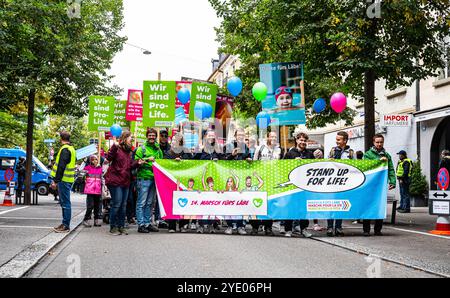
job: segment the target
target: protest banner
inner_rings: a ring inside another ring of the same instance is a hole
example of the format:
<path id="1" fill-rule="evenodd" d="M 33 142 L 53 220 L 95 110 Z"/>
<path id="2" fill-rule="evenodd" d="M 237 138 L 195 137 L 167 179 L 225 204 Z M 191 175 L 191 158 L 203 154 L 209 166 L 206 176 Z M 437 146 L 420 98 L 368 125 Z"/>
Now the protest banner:
<path id="1" fill-rule="evenodd" d="M 147 138 L 146 137 L 146 130 L 147 130 L 143 123 L 139 121 L 132 121 L 130 126 L 130 130 L 133 135 L 135 135 L 136 142 L 141 143 L 141 144 L 146 142 Z"/>
<path id="2" fill-rule="evenodd" d="M 199 218 L 207 218 L 211 217 L 225 219 L 229 216 L 254 216 L 258 219 L 381 219 L 386 216 L 387 187 L 387 164 L 377 160 L 284 160 L 262 161 L 207 161 L 185 160 L 179 162 L 171 160 L 157 160 L 153 165 L 160 209 L 163 217 L 167 219 L 177 219 L 195 215 Z M 263 215 L 256 205 L 267 206 L 267 214 Z M 228 179 L 234 181 L 230 187 L 236 191 L 226 191 Z M 177 181 L 179 181 L 179 190 L 184 193 L 177 192 Z M 193 190 L 187 192 L 188 187 Z"/>
<path id="3" fill-rule="evenodd" d="M 114 112 L 115 98 L 111 96 L 89 96 L 89 108 L 88 131 L 108 131 L 114 123 Z"/>
<path id="4" fill-rule="evenodd" d="M 114 124 L 117 124 L 121 126 L 123 130 L 129 130 L 130 124 L 126 119 L 126 111 L 127 101 L 123 100 L 119 100 L 115 102 L 114 117 Z"/>
<path id="5" fill-rule="evenodd" d="M 217 90 L 217 85 L 213 84 L 204 83 L 196 82 L 192 83 L 191 91 L 189 116 L 189 120 L 195 121 L 200 120 L 204 120 L 198 118 L 195 114 L 195 108 L 197 103 L 203 103 L 205 108 L 204 112 L 207 110 L 211 111 L 209 118 L 214 117 L 215 113 L 216 100 Z"/>
<path id="6" fill-rule="evenodd" d="M 267 96 L 262 102 L 262 110 L 266 112 L 270 115 L 271 121 L 270 125 L 279 125 L 277 126 L 306 124 L 305 109 L 305 102 L 303 94 L 301 94 L 302 66 L 304 65 L 300 62 L 288 62 L 286 63 L 277 63 L 263 64 L 259 65 L 260 77 L 260 81 L 264 83 L 267 87 Z M 280 89 L 280 87 L 287 87 Z"/>
<path id="7" fill-rule="evenodd" d="M 175 109 L 176 87 L 174 81 L 144 81 L 143 88 L 143 124 L 148 127 L 171 127 L 175 119 Z"/>
<path id="8" fill-rule="evenodd" d="M 127 104 L 126 109 L 126 120 L 129 121 L 142 121 L 143 105 L 142 101 L 143 95 L 143 94 L 142 90 L 129 89 L 128 92 Z"/>

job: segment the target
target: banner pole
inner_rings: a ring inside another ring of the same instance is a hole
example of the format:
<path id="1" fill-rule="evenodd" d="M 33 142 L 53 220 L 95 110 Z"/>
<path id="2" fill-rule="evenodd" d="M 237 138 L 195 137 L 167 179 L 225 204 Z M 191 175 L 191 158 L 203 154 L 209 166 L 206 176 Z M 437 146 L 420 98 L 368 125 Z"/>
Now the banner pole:
<path id="1" fill-rule="evenodd" d="M 101 142 L 102 144 L 101 139 L 101 131 L 97 132 L 99 133 L 98 138 L 98 158 L 100 162 L 101 159 Z"/>

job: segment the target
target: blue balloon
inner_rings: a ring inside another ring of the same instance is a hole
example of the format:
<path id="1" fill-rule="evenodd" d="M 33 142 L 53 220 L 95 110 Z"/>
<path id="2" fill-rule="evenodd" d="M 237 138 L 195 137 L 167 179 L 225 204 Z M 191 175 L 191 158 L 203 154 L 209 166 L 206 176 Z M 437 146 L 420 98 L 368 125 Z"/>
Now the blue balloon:
<path id="1" fill-rule="evenodd" d="M 319 98 L 315 100 L 313 104 L 313 109 L 316 113 L 320 113 L 325 110 L 326 106 L 326 102 L 325 99 L 321 98 Z"/>
<path id="2" fill-rule="evenodd" d="M 233 96 L 237 96 L 241 93 L 243 86 L 241 79 L 238 77 L 233 77 L 227 81 L 227 88 L 231 95 Z"/>
<path id="3" fill-rule="evenodd" d="M 211 105 L 207 103 L 204 103 L 204 115 L 205 119 L 208 118 L 210 118 L 212 115 L 213 109 Z"/>
<path id="4" fill-rule="evenodd" d="M 185 104 L 189 101 L 190 97 L 190 93 L 188 89 L 184 87 L 180 89 L 177 94 L 177 97 L 181 104 L 182 102 L 183 106 Z"/>
<path id="5" fill-rule="evenodd" d="M 206 117 L 204 116 L 205 112 L 205 103 L 197 101 L 195 105 L 194 110 L 195 117 L 201 120 L 205 119 Z"/>
<path id="6" fill-rule="evenodd" d="M 122 133 L 122 129 L 120 125 L 116 124 L 115 124 L 110 127 L 110 129 L 111 135 L 115 137 L 120 137 Z"/>
<path id="7" fill-rule="evenodd" d="M 258 113 L 256 117 L 256 121 L 257 125 L 260 129 L 265 129 L 269 126 L 271 119 L 269 114 L 263 111 L 263 112 Z"/>

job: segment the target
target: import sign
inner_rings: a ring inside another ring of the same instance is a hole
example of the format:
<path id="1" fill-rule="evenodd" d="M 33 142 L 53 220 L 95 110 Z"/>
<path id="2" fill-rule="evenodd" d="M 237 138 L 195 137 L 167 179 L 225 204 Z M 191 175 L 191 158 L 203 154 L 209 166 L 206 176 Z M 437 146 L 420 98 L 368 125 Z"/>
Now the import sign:
<path id="1" fill-rule="evenodd" d="M 412 115 L 402 114 L 404 115 L 398 114 L 389 114 L 387 115 L 381 115 L 380 118 L 380 124 L 381 126 L 398 127 L 410 127 L 411 125 L 412 119 Z"/>

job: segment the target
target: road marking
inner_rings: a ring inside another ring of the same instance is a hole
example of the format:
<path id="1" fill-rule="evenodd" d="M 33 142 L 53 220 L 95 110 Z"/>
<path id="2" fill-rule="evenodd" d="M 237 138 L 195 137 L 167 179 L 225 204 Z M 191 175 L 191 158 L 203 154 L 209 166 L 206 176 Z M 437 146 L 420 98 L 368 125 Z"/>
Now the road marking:
<path id="1" fill-rule="evenodd" d="M 55 227 L 51 227 L 35 226 L 21 226 L 5 225 L 0 225 L 0 228 L 26 228 L 43 229 L 52 229 Z"/>
<path id="2" fill-rule="evenodd" d="M 4 211 L 2 211 L 1 210 L 0 215 L 5 214 L 9 212 L 10 212 L 26 208 L 30 207 L 28 206 L 23 206 L 25 207 L 21 207 L 17 208 Z"/>
<path id="3" fill-rule="evenodd" d="M 22 217 L 0 217 L 0 219 L 22 219 L 39 220 L 61 220 L 61 218 L 38 218 Z"/>
<path id="4" fill-rule="evenodd" d="M 386 228 L 393 229 L 401 231 L 413 233 L 429 236 L 437 237 L 446 239 L 450 240 L 450 236 L 436 235 L 425 232 L 416 231 L 412 230 L 398 228 L 392 227 L 384 227 Z"/>

